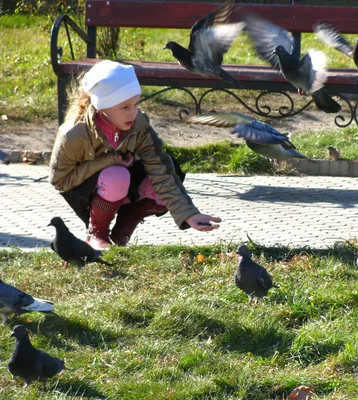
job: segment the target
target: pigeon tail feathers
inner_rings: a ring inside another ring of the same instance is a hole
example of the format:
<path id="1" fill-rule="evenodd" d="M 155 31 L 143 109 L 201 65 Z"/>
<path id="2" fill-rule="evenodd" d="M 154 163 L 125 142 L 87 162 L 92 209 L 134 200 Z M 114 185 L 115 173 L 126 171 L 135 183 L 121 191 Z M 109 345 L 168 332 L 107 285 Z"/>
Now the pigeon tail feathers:
<path id="1" fill-rule="evenodd" d="M 220 76 L 222 79 L 235 85 L 236 87 L 243 88 L 240 82 L 223 69 L 221 68 L 220 67 L 219 72 Z"/>
<path id="2" fill-rule="evenodd" d="M 36 298 L 34 298 L 34 302 L 31 304 L 27 306 L 21 307 L 22 310 L 30 311 L 45 312 L 49 312 L 54 311 L 53 303 L 49 301 Z"/>

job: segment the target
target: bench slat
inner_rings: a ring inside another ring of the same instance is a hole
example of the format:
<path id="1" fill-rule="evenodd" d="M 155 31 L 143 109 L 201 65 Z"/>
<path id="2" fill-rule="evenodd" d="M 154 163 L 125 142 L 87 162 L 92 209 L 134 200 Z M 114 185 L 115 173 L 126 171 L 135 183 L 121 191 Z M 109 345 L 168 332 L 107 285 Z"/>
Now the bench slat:
<path id="1" fill-rule="evenodd" d="M 182 86 L 180 82 L 186 87 L 223 88 L 231 87 L 228 83 L 215 77 L 205 77 L 191 73 L 176 63 L 164 62 L 160 63 L 150 62 L 142 62 L 134 61 L 130 63 L 135 66 L 135 70 L 139 80 L 142 85 L 165 86 L 171 86 L 178 87 Z M 279 72 L 269 67 L 265 66 L 232 65 L 228 64 L 223 66 L 230 74 L 243 83 L 244 88 L 250 89 L 254 89 L 266 84 L 266 89 L 292 90 L 292 86 L 287 82 Z M 358 72 L 354 69 L 329 69 L 327 84 L 339 87 L 343 85 L 347 85 L 352 89 L 347 92 L 356 92 L 358 84 Z M 84 59 L 73 62 L 60 63 L 61 71 L 67 75 L 76 75 L 80 72 L 89 70 L 99 59 Z"/>
<path id="2" fill-rule="evenodd" d="M 190 28 L 196 21 L 223 3 L 198 3 L 188 2 L 128 0 L 87 0 L 86 5 L 86 26 L 93 26 L 149 27 L 154 28 Z M 242 14 L 251 12 L 262 16 L 292 32 L 311 32 L 314 24 L 321 21 L 330 22 L 340 31 L 344 33 L 358 33 L 358 7 L 291 5 L 235 5 L 231 20 L 239 21 Z"/>

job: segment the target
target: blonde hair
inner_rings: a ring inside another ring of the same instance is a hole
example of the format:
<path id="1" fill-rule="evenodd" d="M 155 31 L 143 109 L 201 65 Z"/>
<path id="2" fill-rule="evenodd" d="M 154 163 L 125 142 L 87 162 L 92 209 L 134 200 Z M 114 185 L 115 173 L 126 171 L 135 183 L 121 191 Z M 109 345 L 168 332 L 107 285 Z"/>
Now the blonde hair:
<path id="1" fill-rule="evenodd" d="M 69 106 L 66 112 L 65 119 L 65 123 L 70 121 L 75 124 L 77 122 L 83 120 L 85 115 L 87 111 L 91 105 L 90 95 L 85 92 L 82 85 L 82 79 L 84 74 L 81 74 L 78 79 L 71 82 L 71 87 L 67 94 L 69 101 Z"/>

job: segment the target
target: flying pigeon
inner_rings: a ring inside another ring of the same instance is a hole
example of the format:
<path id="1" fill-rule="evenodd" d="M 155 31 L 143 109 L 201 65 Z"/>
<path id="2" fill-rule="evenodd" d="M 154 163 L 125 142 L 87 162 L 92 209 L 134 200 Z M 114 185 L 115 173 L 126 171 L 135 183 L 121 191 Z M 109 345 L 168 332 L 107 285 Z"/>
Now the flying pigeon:
<path id="1" fill-rule="evenodd" d="M 215 113 L 204 115 L 197 115 L 186 118 L 185 122 L 189 123 L 207 125 L 211 125 L 219 127 L 234 127 L 232 133 L 245 140 L 247 145 L 252 151 L 271 159 L 283 160 L 293 158 L 301 158 L 308 159 L 303 155 L 295 150 L 295 146 L 291 142 L 287 136 L 279 132 L 269 125 L 259 121 L 247 115 L 240 113 Z"/>
<path id="2" fill-rule="evenodd" d="M 317 38 L 326 43 L 328 46 L 336 49 L 353 59 L 354 62 L 358 69 L 358 38 L 353 46 L 343 37 L 339 34 L 337 30 L 331 25 L 327 23 L 320 23 L 315 26 L 314 30 Z"/>
<path id="3" fill-rule="evenodd" d="M 300 59 L 294 55 L 294 41 L 292 35 L 286 30 L 270 22 L 255 15 L 247 15 L 245 18 L 246 26 L 257 52 L 276 69 L 280 70 L 285 79 L 298 89 L 298 93 L 302 95 L 305 93 L 311 95 L 317 107 L 321 110 L 327 113 L 338 113 L 342 107 L 323 90 L 324 83 L 327 79 L 326 67 L 326 57 L 323 52 L 311 49 Z"/>
<path id="4" fill-rule="evenodd" d="M 53 217 L 48 225 L 49 226 L 54 226 L 56 230 L 56 235 L 50 246 L 52 250 L 58 254 L 65 262 L 65 267 L 67 269 L 68 263 L 73 264 L 79 267 L 82 267 L 89 263 L 97 262 L 109 266 L 113 265 L 100 258 L 103 252 L 93 249 L 90 245 L 73 235 L 60 217 Z"/>
<path id="5" fill-rule="evenodd" d="M 64 361 L 52 356 L 45 352 L 37 349 L 31 344 L 28 334 L 28 331 L 21 325 L 16 325 L 13 329 L 11 336 L 16 338 L 16 345 L 8 365 L 9 372 L 14 376 L 18 376 L 26 382 L 26 387 L 34 381 L 38 380 L 43 382 L 44 388 L 48 378 L 53 377 L 65 369 Z"/>
<path id="6" fill-rule="evenodd" d="M 191 28 L 189 48 L 187 49 L 175 42 L 171 41 L 167 42 L 164 48 L 171 50 L 174 57 L 178 60 L 179 64 L 191 72 L 200 74 L 204 76 L 217 76 L 238 87 L 242 87 L 239 81 L 233 77 L 221 67 L 224 55 L 230 48 L 234 40 L 241 32 L 245 26 L 245 22 L 232 23 L 228 23 L 235 0 L 226 0 L 223 5 L 195 23 Z"/>
<path id="7" fill-rule="evenodd" d="M 246 245 L 240 245 L 236 252 L 240 257 L 234 279 L 236 286 L 242 290 L 248 295 L 250 300 L 249 304 L 252 304 L 253 297 L 260 299 L 267 295 L 269 290 L 274 287 L 278 289 L 278 286 L 273 284 L 271 277 L 265 268 L 254 262 L 251 258 L 251 253 Z"/>
<path id="8" fill-rule="evenodd" d="M 19 289 L 13 286 L 7 284 L 0 279 L 0 311 L 2 314 L 2 321 L 5 326 L 8 314 L 13 313 L 17 314 L 21 314 L 34 311 L 41 312 L 50 312 L 54 310 L 52 302 L 35 298 Z"/>

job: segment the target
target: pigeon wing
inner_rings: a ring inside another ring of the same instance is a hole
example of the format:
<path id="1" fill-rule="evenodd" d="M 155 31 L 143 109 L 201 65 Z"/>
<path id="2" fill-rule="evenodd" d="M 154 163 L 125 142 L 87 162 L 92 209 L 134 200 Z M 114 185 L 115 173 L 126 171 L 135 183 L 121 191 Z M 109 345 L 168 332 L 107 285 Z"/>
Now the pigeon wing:
<path id="1" fill-rule="evenodd" d="M 266 270 L 263 266 L 258 275 L 258 280 L 261 286 L 266 290 L 268 290 L 272 288 L 272 279 L 268 272 Z"/>
<path id="2" fill-rule="evenodd" d="M 37 349 L 36 355 L 36 359 L 35 364 L 36 372 L 42 377 L 49 378 L 56 375 L 64 369 L 64 362 L 55 357 L 54 357 L 43 351 Z"/>
<path id="3" fill-rule="evenodd" d="M 277 131 L 269 125 L 258 121 L 256 121 L 243 125 L 236 125 L 232 133 L 245 140 L 252 143 L 265 145 L 274 144 L 282 144 L 289 141 L 287 137 Z"/>
<path id="4" fill-rule="evenodd" d="M 201 30 L 205 30 L 210 27 L 217 24 L 224 24 L 228 22 L 230 18 L 232 10 L 235 0 L 227 0 L 224 4 L 204 17 L 199 20 L 192 26 L 190 36 L 189 50 L 194 52 L 195 37 Z"/>
<path id="5" fill-rule="evenodd" d="M 229 50 L 237 36 L 241 33 L 245 26 L 245 22 L 237 22 L 239 23 L 222 24 L 218 24 L 199 31 L 193 37 L 193 41 L 191 41 L 190 51 L 194 54 L 194 62 L 201 63 L 207 62 L 207 60 L 211 61 L 214 65 L 222 65 L 224 54 Z"/>
<path id="6" fill-rule="evenodd" d="M 83 267 L 86 263 L 90 263 L 94 261 L 97 257 L 96 252 L 90 245 L 80 239 L 73 236 L 72 243 L 72 251 L 75 258 L 75 259 L 79 261 L 79 265 Z"/>
<path id="7" fill-rule="evenodd" d="M 314 30 L 317 37 L 319 39 L 325 43 L 330 47 L 336 49 L 350 57 L 352 57 L 352 53 L 353 49 L 351 45 L 347 42 L 345 38 L 341 36 L 335 28 L 331 25 L 327 23 L 320 23 L 315 26 Z"/>
<path id="8" fill-rule="evenodd" d="M 353 60 L 357 68 L 358 68 L 358 38 L 357 38 L 353 48 L 352 55 Z"/>
<path id="9" fill-rule="evenodd" d="M 7 284 L 1 281 L 0 284 L 0 303 L 5 305 L 12 309 L 16 310 L 29 305 L 34 302 L 34 298 L 30 295 L 17 288 Z"/>
<path id="10" fill-rule="evenodd" d="M 306 92 L 310 94 L 315 92 L 323 87 L 326 80 L 327 80 L 326 65 L 326 57 L 323 52 L 311 49 L 301 58 L 299 68 L 299 72 L 301 79 L 301 88 Z"/>
<path id="11" fill-rule="evenodd" d="M 200 115 L 196 115 L 186 118 L 184 122 L 188 123 L 206 125 L 220 127 L 233 127 L 237 125 L 246 124 L 255 120 L 246 114 L 238 113 L 214 113 L 212 114 Z"/>
<path id="12" fill-rule="evenodd" d="M 273 52 L 277 46 L 283 46 L 289 54 L 292 54 L 294 45 L 293 38 L 291 34 L 286 30 L 260 17 L 251 14 L 245 17 L 246 27 L 253 42 L 255 48 L 258 54 L 271 64 L 274 68 L 279 69 L 279 61 L 277 55 L 273 54 Z"/>

